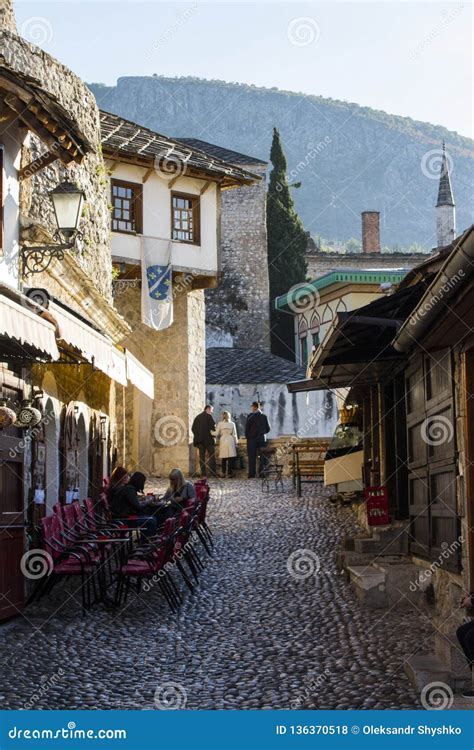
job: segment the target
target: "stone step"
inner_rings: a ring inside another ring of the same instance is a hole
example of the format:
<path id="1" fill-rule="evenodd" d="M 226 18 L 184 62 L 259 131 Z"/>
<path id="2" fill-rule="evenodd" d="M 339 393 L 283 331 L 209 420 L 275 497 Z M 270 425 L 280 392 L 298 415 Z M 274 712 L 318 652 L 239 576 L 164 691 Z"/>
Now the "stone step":
<path id="1" fill-rule="evenodd" d="M 384 557 L 374 561 L 373 565 L 375 569 L 385 574 L 385 585 L 389 606 L 397 605 L 397 608 L 411 608 L 415 604 L 419 609 L 419 603 L 423 596 L 423 592 L 417 584 L 420 568 L 412 563 L 408 562 L 406 557 L 402 556 L 392 556 L 388 558 Z"/>
<path id="2" fill-rule="evenodd" d="M 415 655 L 405 661 L 404 667 L 410 681 L 414 688 L 420 693 L 426 685 L 436 682 L 440 682 L 445 684 L 450 687 L 451 685 L 451 672 L 441 660 L 434 655 Z"/>
<path id="3" fill-rule="evenodd" d="M 358 599 L 362 606 L 372 609 L 378 609 L 388 607 L 388 601 L 385 586 L 385 574 L 371 565 L 362 565 L 360 566 L 347 566 L 348 573 Z"/>

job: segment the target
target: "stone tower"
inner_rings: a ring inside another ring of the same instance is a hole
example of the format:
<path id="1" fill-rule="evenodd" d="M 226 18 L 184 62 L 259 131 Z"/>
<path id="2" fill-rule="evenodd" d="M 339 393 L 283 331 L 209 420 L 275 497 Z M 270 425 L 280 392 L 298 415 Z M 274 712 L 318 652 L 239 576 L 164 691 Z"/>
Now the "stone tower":
<path id="1" fill-rule="evenodd" d="M 266 218 L 266 176 L 267 162 L 196 139 L 180 138 L 185 142 L 209 154 L 238 166 L 250 172 L 260 175 L 262 179 L 255 184 L 222 192 L 221 205 L 221 262 L 219 286 L 215 289 L 206 290 L 206 347 L 231 347 L 270 350 L 270 300 L 268 268 Z"/>
<path id="2" fill-rule="evenodd" d="M 4 31 L 8 31 L 16 34 L 17 30 L 12 0 L 0 0 L 0 29 Z"/>
<path id="3" fill-rule="evenodd" d="M 449 161 L 446 152 L 445 142 L 443 141 L 442 161 L 441 165 L 438 195 L 436 211 L 437 247 L 443 247 L 449 245 L 454 239 L 456 234 L 455 223 L 455 206 L 453 198 L 450 176 Z"/>

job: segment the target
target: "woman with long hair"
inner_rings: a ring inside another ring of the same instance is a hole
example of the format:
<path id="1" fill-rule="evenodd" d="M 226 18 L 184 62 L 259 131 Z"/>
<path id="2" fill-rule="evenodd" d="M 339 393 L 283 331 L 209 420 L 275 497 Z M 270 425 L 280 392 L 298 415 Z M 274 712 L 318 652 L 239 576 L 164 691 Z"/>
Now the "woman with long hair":
<path id="1" fill-rule="evenodd" d="M 169 486 L 162 499 L 171 502 L 172 506 L 175 510 L 175 513 L 180 513 L 186 501 L 191 499 L 195 499 L 196 495 L 195 489 L 193 483 L 185 479 L 182 469 L 176 468 L 169 473 Z"/>

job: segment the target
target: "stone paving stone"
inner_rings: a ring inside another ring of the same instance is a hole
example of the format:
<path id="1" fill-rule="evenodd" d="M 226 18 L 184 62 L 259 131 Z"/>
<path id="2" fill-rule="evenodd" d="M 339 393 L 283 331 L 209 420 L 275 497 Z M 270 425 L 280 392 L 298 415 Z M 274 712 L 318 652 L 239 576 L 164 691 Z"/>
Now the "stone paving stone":
<path id="1" fill-rule="evenodd" d="M 201 554 L 206 566 L 194 597 L 188 593 L 178 616 L 172 614 L 156 588 L 137 597 L 133 592 L 120 612 L 107 611 L 98 606 L 81 618 L 80 601 L 72 581 L 67 588 L 57 587 L 49 598 L 27 608 L 23 615 L 0 627 L 0 707 L 48 709 L 77 708 L 154 710 L 166 706 L 207 709 L 364 708 L 419 708 L 419 701 L 405 674 L 402 662 L 416 650 L 430 652 L 432 629 L 425 615 L 412 611 L 362 611 L 350 586 L 336 570 L 335 553 L 339 539 L 357 529 L 351 510 L 331 505 L 311 485 L 299 500 L 288 481 L 286 494 L 262 494 L 259 480 L 213 480 L 208 520 L 214 532 L 215 550 L 212 560 Z M 164 482 L 153 482 L 153 489 L 163 490 Z"/>

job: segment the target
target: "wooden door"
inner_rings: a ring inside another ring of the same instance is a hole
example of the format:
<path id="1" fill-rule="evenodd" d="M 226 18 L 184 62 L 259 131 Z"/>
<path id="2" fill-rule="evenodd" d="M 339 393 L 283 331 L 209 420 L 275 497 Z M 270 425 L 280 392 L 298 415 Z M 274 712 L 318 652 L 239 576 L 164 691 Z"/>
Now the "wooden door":
<path id="1" fill-rule="evenodd" d="M 16 615 L 22 610 L 25 602 L 25 580 L 21 572 L 20 564 L 25 548 L 24 503 L 23 472 L 24 434 L 21 430 L 12 427 L 0 432 L 0 620 Z M 3 387 L 3 396 L 17 400 L 18 394 L 12 390 Z"/>
<path id="2" fill-rule="evenodd" d="M 450 553 L 443 562 L 443 566 L 452 570 L 459 570 L 461 550 L 460 543 L 460 520 L 457 514 L 456 501 L 456 454 L 453 367 L 451 352 L 446 349 L 429 355 L 419 355 L 411 364 L 406 374 L 407 427 L 411 552 L 433 561 L 441 559 L 441 554 L 449 547 Z"/>

